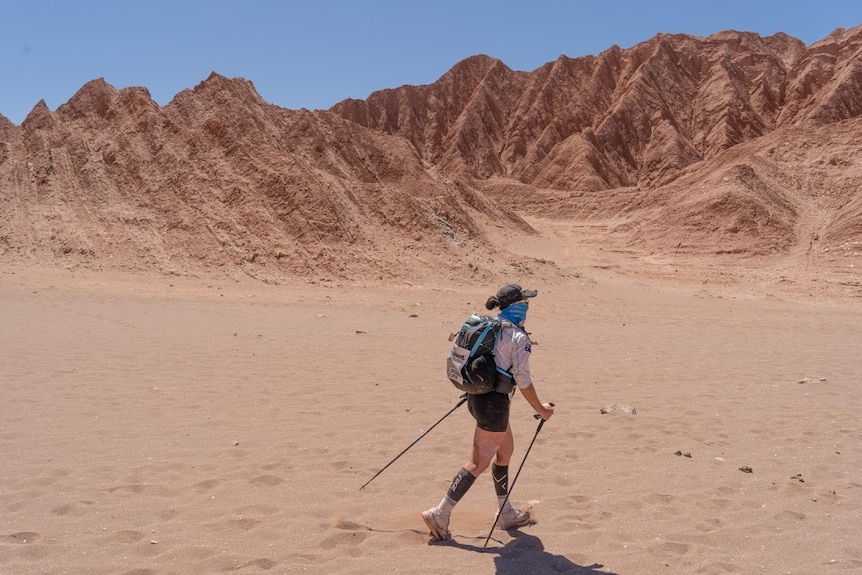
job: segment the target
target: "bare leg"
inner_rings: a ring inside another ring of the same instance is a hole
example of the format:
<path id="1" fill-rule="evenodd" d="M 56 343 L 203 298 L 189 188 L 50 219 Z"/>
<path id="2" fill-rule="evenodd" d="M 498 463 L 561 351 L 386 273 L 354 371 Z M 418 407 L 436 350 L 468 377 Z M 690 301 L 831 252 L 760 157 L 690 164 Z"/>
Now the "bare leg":
<path id="1" fill-rule="evenodd" d="M 509 425 L 504 435 L 504 438 L 497 451 L 494 463 L 499 466 L 508 466 L 514 451 L 514 442 L 512 429 L 510 425 Z"/>
<path id="2" fill-rule="evenodd" d="M 448 527 L 450 514 L 457 503 L 470 488 L 476 478 L 484 472 L 493 462 L 496 469 L 505 468 L 504 480 L 501 486 L 495 488 L 498 492 L 498 503 L 502 506 L 502 499 L 507 491 L 507 467 L 514 450 L 513 434 L 510 426 L 503 432 L 493 432 L 482 429 L 477 426 L 474 431 L 473 445 L 470 458 L 454 478 L 447 493 L 438 505 L 422 513 L 422 517 L 435 539 L 445 540 L 451 537 Z M 507 505 L 505 512 L 523 514 Z M 502 524 L 510 525 L 513 521 L 507 515 Z"/>
<path id="3" fill-rule="evenodd" d="M 509 452 L 508 457 L 510 457 L 513 449 L 511 442 L 511 431 L 510 427 L 506 432 L 491 432 L 475 427 L 471 459 L 463 466 L 472 476 L 477 477 L 487 469 L 494 458 L 498 457 L 498 453 L 503 445 L 507 443 L 507 435 L 509 438 Z"/>

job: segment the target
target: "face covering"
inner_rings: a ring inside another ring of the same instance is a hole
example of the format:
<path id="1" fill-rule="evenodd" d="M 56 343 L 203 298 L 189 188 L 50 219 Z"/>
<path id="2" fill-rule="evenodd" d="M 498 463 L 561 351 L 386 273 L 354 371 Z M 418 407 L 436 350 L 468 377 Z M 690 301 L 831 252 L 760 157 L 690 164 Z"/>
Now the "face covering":
<path id="1" fill-rule="evenodd" d="M 509 321 L 514 324 L 519 325 L 525 321 L 529 305 L 523 302 L 519 302 L 511 305 L 502 310 L 499 314 L 500 317 Z"/>

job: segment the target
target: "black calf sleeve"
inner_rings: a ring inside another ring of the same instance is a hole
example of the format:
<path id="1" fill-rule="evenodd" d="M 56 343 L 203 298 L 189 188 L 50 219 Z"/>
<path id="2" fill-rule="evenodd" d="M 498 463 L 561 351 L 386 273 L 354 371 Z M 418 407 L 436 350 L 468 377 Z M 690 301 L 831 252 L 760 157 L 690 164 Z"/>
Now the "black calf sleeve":
<path id="1" fill-rule="evenodd" d="M 447 493 L 447 497 L 452 500 L 453 503 L 457 503 L 463 497 L 473 484 L 476 478 L 465 469 L 463 467 L 456 475 L 453 480 Z"/>
<path id="2" fill-rule="evenodd" d="M 498 466 L 492 463 L 491 469 L 495 490 L 497 495 L 502 497 L 508 495 L 508 466 Z"/>

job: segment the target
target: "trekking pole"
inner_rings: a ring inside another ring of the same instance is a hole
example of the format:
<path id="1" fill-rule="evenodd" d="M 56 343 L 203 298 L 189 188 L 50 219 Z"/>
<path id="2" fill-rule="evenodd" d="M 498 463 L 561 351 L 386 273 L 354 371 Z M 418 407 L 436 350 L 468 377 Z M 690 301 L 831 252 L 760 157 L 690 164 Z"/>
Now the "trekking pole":
<path id="1" fill-rule="evenodd" d="M 539 419 L 539 423 L 532 439 L 526 451 L 521 463 L 509 488 L 506 496 L 500 508 L 502 510 L 508 501 L 523 466 L 536 439 L 546 420 L 542 419 L 538 414 L 534 414 L 534 418 Z M 499 520 L 500 513 L 499 510 L 489 533 L 483 545 L 483 550 L 485 549 Z M 554 406 L 551 402 L 549 405 Z"/>
<path id="2" fill-rule="evenodd" d="M 461 397 L 458 403 L 448 412 L 426 431 L 418 437 L 394 458 L 375 474 L 375 475 L 359 488 L 359 491 L 363 489 L 372 481 L 414 445 L 419 441 L 461 405 L 467 401 L 467 395 L 465 392 Z"/>

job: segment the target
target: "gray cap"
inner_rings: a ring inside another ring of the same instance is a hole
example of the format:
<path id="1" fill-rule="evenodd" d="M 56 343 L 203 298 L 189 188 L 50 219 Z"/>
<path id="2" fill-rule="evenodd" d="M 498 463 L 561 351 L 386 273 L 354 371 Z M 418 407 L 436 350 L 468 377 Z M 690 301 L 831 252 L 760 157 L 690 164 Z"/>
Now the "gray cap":
<path id="1" fill-rule="evenodd" d="M 528 290 L 523 288 L 517 284 L 508 284 L 501 287 L 497 292 L 495 299 L 500 309 L 503 309 L 512 304 L 527 298 L 537 297 L 538 292 L 535 290 Z"/>

